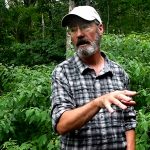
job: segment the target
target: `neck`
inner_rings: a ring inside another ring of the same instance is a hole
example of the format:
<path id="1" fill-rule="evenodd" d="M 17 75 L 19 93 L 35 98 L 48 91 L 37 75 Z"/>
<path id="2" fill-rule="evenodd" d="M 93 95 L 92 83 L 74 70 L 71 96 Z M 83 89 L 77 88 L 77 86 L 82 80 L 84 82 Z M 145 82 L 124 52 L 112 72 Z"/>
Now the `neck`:
<path id="1" fill-rule="evenodd" d="M 94 69 L 95 73 L 98 75 L 101 70 L 103 69 L 104 65 L 104 59 L 99 51 L 96 52 L 96 53 L 89 57 L 83 58 L 81 58 L 84 63 L 88 65 L 91 69 Z"/>

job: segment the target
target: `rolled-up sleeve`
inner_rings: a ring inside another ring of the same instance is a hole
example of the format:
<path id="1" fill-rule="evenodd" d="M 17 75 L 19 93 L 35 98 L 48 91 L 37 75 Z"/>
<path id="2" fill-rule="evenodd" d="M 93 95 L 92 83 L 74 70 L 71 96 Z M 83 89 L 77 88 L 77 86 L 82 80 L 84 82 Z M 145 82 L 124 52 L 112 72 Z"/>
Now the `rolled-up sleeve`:
<path id="1" fill-rule="evenodd" d="M 68 110 L 73 109 L 75 107 L 73 99 L 69 85 L 69 83 L 66 76 L 65 77 L 65 73 L 61 67 L 58 67 L 53 71 L 52 76 L 51 96 L 51 108 L 52 124 L 54 129 L 56 132 L 56 126 L 59 120 L 59 119 L 64 112 Z"/>
<path id="2" fill-rule="evenodd" d="M 125 128 L 126 131 L 133 129 L 137 128 L 136 127 L 137 122 L 136 121 L 136 111 L 134 107 L 132 106 L 128 106 L 130 107 L 126 107 L 128 108 L 124 110 L 124 114 Z M 125 71 L 124 76 L 124 89 L 130 90 L 130 86 L 128 85 L 130 85 L 130 81 L 127 73 Z"/>
<path id="3" fill-rule="evenodd" d="M 126 131 L 129 130 L 137 128 L 136 127 L 137 122 L 136 121 L 136 109 L 135 111 L 134 107 L 130 106 L 132 107 L 128 107 L 125 111 L 124 116 L 125 114 L 124 118 L 125 116 L 124 120 L 125 118 L 125 127 Z"/>

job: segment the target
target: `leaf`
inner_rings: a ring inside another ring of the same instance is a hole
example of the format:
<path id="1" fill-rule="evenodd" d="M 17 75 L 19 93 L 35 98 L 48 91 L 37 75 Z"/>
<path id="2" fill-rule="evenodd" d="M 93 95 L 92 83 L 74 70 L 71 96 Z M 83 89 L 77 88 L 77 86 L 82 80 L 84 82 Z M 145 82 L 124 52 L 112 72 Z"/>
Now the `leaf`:
<path id="1" fill-rule="evenodd" d="M 47 136 L 48 135 L 44 134 L 40 136 L 37 141 L 40 146 L 41 147 L 47 143 Z"/>

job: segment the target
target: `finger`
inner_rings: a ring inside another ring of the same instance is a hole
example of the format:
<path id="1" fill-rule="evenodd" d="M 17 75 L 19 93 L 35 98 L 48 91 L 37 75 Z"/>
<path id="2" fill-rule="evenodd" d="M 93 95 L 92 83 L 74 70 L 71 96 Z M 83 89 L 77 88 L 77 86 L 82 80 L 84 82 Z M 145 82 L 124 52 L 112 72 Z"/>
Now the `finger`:
<path id="1" fill-rule="evenodd" d="M 130 101 L 125 101 L 121 100 L 121 102 L 127 106 L 132 106 L 136 105 L 136 102 L 132 100 Z"/>
<path id="2" fill-rule="evenodd" d="M 114 112 L 113 108 L 111 106 L 111 102 L 103 98 L 102 100 L 103 106 L 107 109 L 108 109 L 109 112 L 112 113 Z"/>
<path id="3" fill-rule="evenodd" d="M 127 106 L 120 102 L 118 99 L 114 98 L 111 100 L 111 102 L 122 109 L 126 109 L 127 107 Z"/>
<path id="4" fill-rule="evenodd" d="M 122 94 L 126 95 L 127 96 L 133 96 L 137 94 L 137 92 L 135 91 L 124 90 L 123 92 L 122 90 Z"/>
<path id="5" fill-rule="evenodd" d="M 112 112 L 113 114 L 114 110 L 111 106 L 110 104 L 109 104 L 105 106 L 111 114 Z"/>
<path id="6" fill-rule="evenodd" d="M 127 101 L 131 101 L 132 99 L 132 98 L 123 94 L 119 94 L 115 96 L 117 97 L 116 98 L 119 100 Z"/>

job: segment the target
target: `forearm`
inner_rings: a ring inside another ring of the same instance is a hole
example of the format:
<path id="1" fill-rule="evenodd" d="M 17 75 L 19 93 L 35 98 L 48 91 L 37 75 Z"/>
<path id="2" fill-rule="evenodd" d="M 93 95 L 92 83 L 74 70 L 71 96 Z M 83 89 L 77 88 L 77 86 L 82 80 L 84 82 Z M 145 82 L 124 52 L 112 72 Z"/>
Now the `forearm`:
<path id="1" fill-rule="evenodd" d="M 84 125 L 90 120 L 91 120 L 94 115 L 102 108 L 106 107 L 111 114 L 114 111 L 111 106 L 111 104 L 114 104 L 123 109 L 125 109 L 128 107 L 124 104 L 128 104 L 132 105 L 136 103 L 128 96 L 133 96 L 137 93 L 136 92 L 130 91 L 124 90 L 126 91 L 116 91 L 106 94 L 95 99 L 91 101 L 83 106 L 67 111 L 64 112 L 61 116 L 56 126 L 56 129 L 59 134 L 64 134 L 76 129 L 78 129 L 82 127 Z"/>
<path id="2" fill-rule="evenodd" d="M 135 150 L 135 130 L 128 130 L 127 132 L 126 130 L 126 134 L 127 146 L 127 150 Z"/>
<path id="3" fill-rule="evenodd" d="M 92 119 L 95 114 L 99 111 L 100 107 L 97 106 L 94 100 L 92 100 L 92 101 L 88 103 L 83 106 L 67 111 L 64 112 L 60 118 L 58 123 L 56 127 L 58 133 L 60 134 L 64 134 L 73 130 L 78 129 L 82 127 L 84 125 L 90 120 Z"/>

